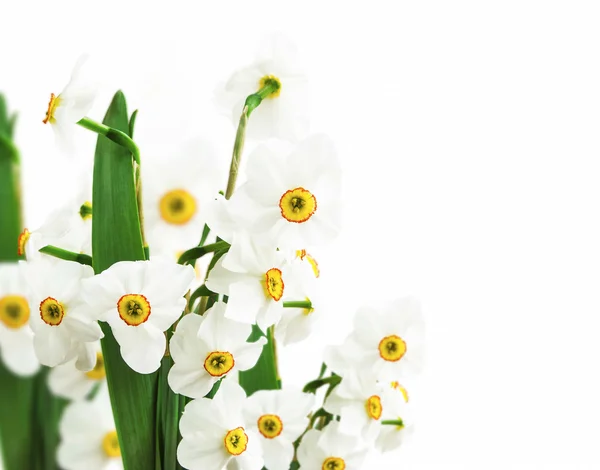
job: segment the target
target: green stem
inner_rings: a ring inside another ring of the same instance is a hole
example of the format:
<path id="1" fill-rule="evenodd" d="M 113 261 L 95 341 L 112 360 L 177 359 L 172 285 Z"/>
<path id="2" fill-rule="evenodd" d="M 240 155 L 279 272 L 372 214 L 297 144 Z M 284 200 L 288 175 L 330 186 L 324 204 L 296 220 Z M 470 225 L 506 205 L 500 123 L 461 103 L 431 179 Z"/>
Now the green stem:
<path id="1" fill-rule="evenodd" d="M 77 262 L 84 265 L 92 266 L 92 257 L 88 255 L 80 253 L 76 253 L 56 247 L 52 245 L 48 245 L 38 250 L 40 252 L 64 260 Z"/>
<path id="2" fill-rule="evenodd" d="M 178 261 L 179 264 L 183 264 L 187 263 L 192 260 L 198 259 L 207 254 L 228 249 L 230 245 L 224 241 L 220 241 L 215 243 L 203 246 L 197 246 L 183 253 L 180 257 Z"/>
<path id="3" fill-rule="evenodd" d="M 87 117 L 83 117 L 77 124 L 91 131 L 104 136 L 121 146 L 127 149 L 131 152 L 136 163 L 140 164 L 140 153 L 139 149 L 133 140 L 124 132 L 110 127 L 92 120 Z"/>
<path id="4" fill-rule="evenodd" d="M 312 305 L 311 301 L 307 300 L 302 300 L 304 301 L 284 301 L 283 303 L 283 307 L 286 308 L 296 308 L 311 309 Z"/>
<path id="5" fill-rule="evenodd" d="M 403 426 L 404 426 L 403 421 L 400 419 L 396 420 L 382 420 L 381 424 L 384 425 Z"/>
<path id="6" fill-rule="evenodd" d="M 278 90 L 277 84 L 273 81 L 269 81 L 255 93 L 247 97 L 244 106 L 239 122 L 233 150 L 229 176 L 225 196 L 226 200 L 230 199 L 234 192 L 238 173 L 245 141 L 245 135 L 247 122 L 249 117 L 253 110 L 257 108 L 265 98 Z"/>
<path id="7" fill-rule="evenodd" d="M 334 387 L 338 385 L 341 381 L 343 377 L 336 375 L 332 375 L 332 376 L 324 378 L 317 379 L 310 382 L 305 385 L 302 392 L 309 393 L 315 393 L 317 389 L 325 385 L 329 385 Z"/>

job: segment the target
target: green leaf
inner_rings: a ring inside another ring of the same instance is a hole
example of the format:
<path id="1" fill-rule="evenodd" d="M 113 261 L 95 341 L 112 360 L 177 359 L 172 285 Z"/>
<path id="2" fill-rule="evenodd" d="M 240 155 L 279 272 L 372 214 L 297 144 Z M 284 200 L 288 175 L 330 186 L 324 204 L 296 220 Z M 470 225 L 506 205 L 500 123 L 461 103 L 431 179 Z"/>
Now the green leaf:
<path id="1" fill-rule="evenodd" d="M 249 396 L 256 391 L 261 390 L 274 390 L 281 389 L 281 382 L 278 375 L 275 347 L 275 341 L 271 327 L 266 334 L 268 342 L 264 346 L 260 357 L 256 365 L 251 369 L 239 373 L 239 382 Z M 253 332 L 247 341 L 252 342 L 257 341 L 261 336 L 265 336 L 258 326 L 253 325 Z"/>
<path id="2" fill-rule="evenodd" d="M 221 256 L 227 252 L 230 247 L 229 243 L 224 241 L 220 241 L 215 243 L 203 246 L 197 246 L 186 251 L 179 257 L 178 264 L 184 264 L 202 257 L 209 253 L 222 252 Z"/>
<path id="3" fill-rule="evenodd" d="M 118 261 L 129 260 L 145 260 L 135 189 L 133 159 L 128 150 L 99 134 L 97 141 L 94 164 L 93 189 L 92 248 L 94 272 L 100 273 Z M 158 373 L 143 375 L 132 371 L 123 360 L 117 343 L 108 324 L 102 323 L 102 329 L 105 335 L 102 345 L 109 389 L 125 470 L 147 470 L 155 468 L 157 424 Z M 129 133 L 129 122 L 124 94 L 119 91 L 115 95 L 103 121 L 106 126 Z"/>

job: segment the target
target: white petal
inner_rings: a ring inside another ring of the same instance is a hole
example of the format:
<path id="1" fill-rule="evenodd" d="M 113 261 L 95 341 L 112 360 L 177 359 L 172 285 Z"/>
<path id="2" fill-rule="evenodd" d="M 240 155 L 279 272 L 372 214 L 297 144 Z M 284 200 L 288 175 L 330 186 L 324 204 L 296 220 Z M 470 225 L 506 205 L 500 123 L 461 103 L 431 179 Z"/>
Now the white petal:
<path id="1" fill-rule="evenodd" d="M 159 367 L 166 348 L 166 339 L 164 333 L 151 325 L 142 325 L 138 326 L 121 326 L 112 328 L 113 333 L 120 346 L 121 355 L 126 363 L 135 371 L 142 374 L 147 374 L 156 371 Z"/>
<path id="2" fill-rule="evenodd" d="M 187 366 L 176 363 L 171 367 L 168 376 L 168 381 L 169 385 L 174 392 L 193 398 L 202 398 L 210 391 L 218 379 L 207 373 L 200 363 L 203 360 L 199 357 L 198 364 L 195 368 L 185 367 Z"/>
<path id="3" fill-rule="evenodd" d="M 259 340 L 253 343 L 246 343 L 242 346 L 237 348 L 234 353 L 234 357 L 236 368 L 243 371 L 251 368 L 255 365 L 259 358 L 267 341 L 266 337 L 261 337 Z"/>
<path id="4" fill-rule="evenodd" d="M 53 367 L 65 362 L 72 351 L 71 344 L 71 339 L 66 329 L 59 326 L 57 327 L 48 326 L 35 335 L 33 342 L 36 355 L 41 364 Z"/>
<path id="5" fill-rule="evenodd" d="M 294 450 L 293 443 L 285 439 L 278 438 L 272 439 L 262 439 L 261 441 L 264 453 L 264 466 L 270 470 L 289 470 L 294 454 Z"/>

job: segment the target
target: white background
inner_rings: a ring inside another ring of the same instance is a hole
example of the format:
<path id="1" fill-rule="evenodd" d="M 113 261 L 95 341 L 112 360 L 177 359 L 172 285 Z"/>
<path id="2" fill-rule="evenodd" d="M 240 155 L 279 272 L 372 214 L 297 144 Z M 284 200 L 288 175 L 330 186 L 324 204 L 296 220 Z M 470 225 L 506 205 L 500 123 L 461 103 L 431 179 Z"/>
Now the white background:
<path id="1" fill-rule="evenodd" d="M 319 257 L 330 300 L 324 327 L 313 340 L 283 352 L 282 376 L 286 382 L 301 384 L 318 372 L 323 342 L 340 342 L 348 331 L 355 306 L 407 294 L 421 297 L 428 328 L 428 362 L 426 372 L 410 393 L 418 413 L 418 433 L 400 452 L 371 460 L 367 469 L 600 469 L 599 293 L 600 277 L 600 14 L 595 2 L 557 1 L 281 2 L 164 2 L 153 7 L 150 2 L 23 2 L 3 0 L 0 34 L 0 88 L 20 112 L 18 139 L 24 162 L 24 185 L 28 225 L 33 229 L 69 191 L 50 129 L 41 124 L 50 92 L 60 92 L 81 52 L 114 62 L 104 69 L 113 88 L 123 87 L 132 107 L 141 107 L 140 130 L 143 134 L 144 97 L 162 96 L 163 105 L 182 116 L 154 115 L 152 121 L 163 125 L 165 138 L 178 139 L 168 129 L 214 137 L 228 159 L 234 128 L 211 108 L 213 86 L 252 58 L 256 45 L 266 32 L 283 31 L 299 46 L 312 84 L 312 130 L 329 133 L 336 143 L 345 170 L 345 233 Z M 101 120 L 108 93 L 90 115 Z M 92 159 L 92 135 L 81 161 Z"/>

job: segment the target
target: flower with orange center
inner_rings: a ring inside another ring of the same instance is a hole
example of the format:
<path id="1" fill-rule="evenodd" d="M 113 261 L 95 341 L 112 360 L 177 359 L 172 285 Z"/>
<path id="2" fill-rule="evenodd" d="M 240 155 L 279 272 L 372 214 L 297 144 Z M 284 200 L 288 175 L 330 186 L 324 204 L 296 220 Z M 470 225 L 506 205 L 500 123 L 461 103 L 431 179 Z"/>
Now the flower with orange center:
<path id="1" fill-rule="evenodd" d="M 23 275 L 29 286 L 29 303 L 31 307 L 30 324 L 34 334 L 33 344 L 40 363 L 52 367 L 68 362 L 75 358 L 77 368 L 83 371 L 92 369 L 96 361 L 95 342 L 104 337 L 96 318 L 81 297 L 81 288 L 83 280 L 93 275 L 93 271 L 91 267 L 72 262 L 48 260 L 40 258 L 34 262 L 24 263 L 22 267 Z"/>
<path id="2" fill-rule="evenodd" d="M 91 75 L 87 70 L 87 56 L 82 56 L 77 62 L 74 68 L 69 82 L 65 87 L 62 92 L 57 95 L 50 93 L 50 97 L 42 123 L 49 124 L 53 128 L 58 146 L 63 150 L 73 151 L 72 134 L 77 122 L 84 118 L 92 107 L 96 97 L 97 91 L 97 87 L 92 81 Z"/>
<path id="3" fill-rule="evenodd" d="M 253 94 L 268 85 L 270 93 L 266 95 L 259 107 L 254 110 L 247 124 L 247 138 L 264 140 L 271 137 L 294 141 L 303 138 L 309 131 L 308 110 L 308 81 L 298 62 L 296 47 L 281 35 L 273 35 L 261 45 L 254 63 L 234 73 L 217 93 L 218 102 L 228 114 L 231 113 L 232 121 L 237 125 L 247 96 Z"/>
<path id="4" fill-rule="evenodd" d="M 0 359 L 13 374 L 20 376 L 30 376 L 37 372 L 40 364 L 36 357 L 33 346 L 33 334 L 29 325 L 31 310 L 28 297 L 28 287 L 23 277 L 18 263 L 0 262 Z"/>
<path id="5" fill-rule="evenodd" d="M 300 390 L 286 389 L 282 390 L 260 390 L 255 392 L 248 398 L 243 412 L 250 429 L 259 433 L 266 468 L 270 470 L 288 470 L 294 455 L 294 443 L 307 427 L 308 423 L 308 415 L 313 407 L 315 400 L 314 395 L 301 392 Z"/>
<path id="6" fill-rule="evenodd" d="M 366 307 L 360 308 L 355 317 L 353 331 L 341 346 L 329 346 L 325 353 L 325 361 L 334 371 L 343 376 L 347 370 L 353 371 L 362 368 L 371 370 L 378 380 L 390 381 L 399 378 L 403 380 L 419 374 L 423 363 L 424 323 L 418 302 L 413 298 L 403 298 L 394 301 L 380 309 Z"/>
<path id="7" fill-rule="evenodd" d="M 221 238 L 231 242 L 236 232 L 243 230 L 280 249 L 299 250 L 307 246 L 325 245 L 334 239 L 341 229 L 341 169 L 332 143 L 326 136 L 315 135 L 302 142 L 287 154 L 272 144 L 259 146 L 248 159 L 247 170 L 247 181 L 237 189 L 228 202 L 217 201 L 214 205 L 223 210 L 209 210 L 208 223 Z"/>
<path id="8" fill-rule="evenodd" d="M 228 253 L 219 260 L 211 271 L 206 282 L 207 287 L 213 291 L 228 296 L 226 317 L 238 321 L 251 324 L 256 323 L 264 331 L 270 326 L 278 322 L 282 314 L 283 308 L 283 299 L 286 295 L 286 289 L 289 284 L 284 255 L 271 247 L 260 245 L 246 234 L 240 233 L 235 236 Z"/>
<path id="9" fill-rule="evenodd" d="M 408 401 L 408 394 L 404 388 L 400 386 L 389 386 L 385 388 L 382 398 L 385 400 L 385 406 L 382 413 L 381 420 L 398 422 L 403 424 L 399 425 L 382 425 L 380 434 L 375 441 L 375 448 L 381 452 L 388 452 L 399 448 L 414 432 L 414 420 L 413 413 Z"/>
<path id="10" fill-rule="evenodd" d="M 361 440 L 354 436 L 347 435 L 341 432 L 340 423 L 333 421 L 322 431 L 311 430 L 306 433 L 298 447 L 297 456 L 301 468 L 305 468 L 319 470 L 349 470 L 363 468 L 362 465 L 367 453 L 368 449 Z"/>
<path id="11" fill-rule="evenodd" d="M 64 364 L 55 367 L 51 369 L 48 375 L 48 386 L 53 394 L 69 400 L 81 400 L 86 398 L 94 388 L 97 385 L 105 381 L 106 373 L 104 366 L 104 360 L 101 349 L 99 342 L 94 345 L 96 353 L 96 359 L 94 367 L 89 371 L 85 372 L 77 370 L 74 359 Z"/>
<path id="12" fill-rule="evenodd" d="M 361 369 L 360 372 L 346 372 L 342 381 L 327 398 L 324 407 L 330 413 L 341 416 L 340 423 L 341 431 L 350 435 L 358 436 L 367 441 L 371 442 L 379 435 L 381 428 L 381 417 L 386 404 L 383 398 L 384 387 L 376 379 L 374 375 Z"/>
<path id="13" fill-rule="evenodd" d="M 57 451 L 57 460 L 61 468 L 68 470 L 122 470 L 123 466 L 119 441 L 116 431 L 106 385 L 104 384 L 100 388 L 95 397 L 90 400 L 74 401 L 65 408 L 59 425 L 60 441 Z"/>
<path id="14" fill-rule="evenodd" d="M 266 342 L 266 338 L 262 337 L 254 343 L 248 343 L 247 340 L 252 330 L 251 326 L 225 318 L 226 303 L 217 302 L 201 316 L 193 314 L 186 315 L 178 322 L 177 327 L 170 341 L 169 348 L 174 364 L 169 372 L 168 383 L 175 392 L 193 398 L 200 398 L 206 395 L 217 381 L 232 374 L 249 369 L 255 365 Z"/>
<path id="15" fill-rule="evenodd" d="M 157 370 L 165 353 L 166 341 L 164 333 L 181 315 L 186 303 L 184 296 L 195 277 L 194 269 L 190 266 L 183 266 L 163 257 L 149 261 L 124 261 L 116 263 L 106 270 L 83 283 L 83 296 L 94 315 L 110 324 L 113 333 L 120 346 L 122 358 L 134 371 L 141 373 L 150 373 Z"/>
<path id="16" fill-rule="evenodd" d="M 179 464 L 188 469 L 219 470 L 233 467 L 246 470 L 261 470 L 265 464 L 260 447 L 258 433 L 249 427 L 249 423 L 242 413 L 246 400 L 246 395 L 244 391 L 234 380 L 225 379 L 213 399 L 199 398 L 188 403 L 185 408 L 179 424 L 182 439 L 177 450 Z"/>
<path id="17" fill-rule="evenodd" d="M 168 256 L 196 245 L 206 221 L 205 210 L 206 206 L 218 193 L 220 186 L 226 179 L 226 164 L 209 142 L 199 139 L 195 139 L 176 146 L 166 146 L 159 142 L 154 145 L 156 157 L 148 164 L 142 166 L 144 220 L 146 240 L 152 249 L 153 256 L 157 254 Z"/>
<path id="18" fill-rule="evenodd" d="M 26 252 L 25 248 L 31 234 L 27 228 L 24 228 L 24 229 L 20 234 L 18 238 L 18 243 L 17 252 L 18 256 L 24 256 Z"/>

